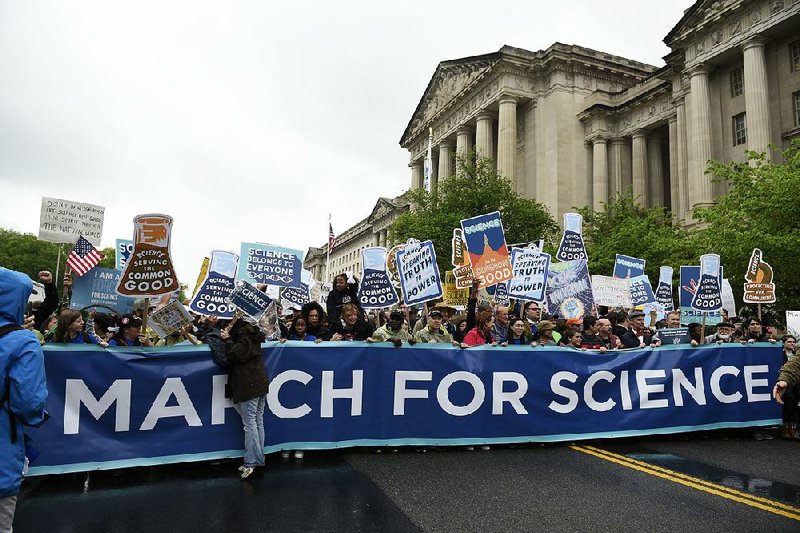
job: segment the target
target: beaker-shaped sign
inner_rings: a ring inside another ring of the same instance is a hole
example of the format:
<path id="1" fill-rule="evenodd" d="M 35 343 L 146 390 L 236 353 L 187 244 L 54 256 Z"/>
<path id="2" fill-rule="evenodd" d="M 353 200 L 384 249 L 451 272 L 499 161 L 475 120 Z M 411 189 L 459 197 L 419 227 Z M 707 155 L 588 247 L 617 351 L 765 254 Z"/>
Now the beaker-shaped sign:
<path id="1" fill-rule="evenodd" d="M 229 302 L 228 299 L 235 286 L 234 280 L 239 258 L 237 254 L 228 251 L 214 250 L 211 254 L 210 264 L 205 278 L 190 305 L 191 310 L 202 315 L 215 315 L 220 318 L 225 319 L 233 318 L 235 309 Z"/>
<path id="2" fill-rule="evenodd" d="M 134 248 L 128 260 L 116 290 L 120 294 L 128 296 L 148 297 L 161 295 L 177 290 L 179 286 L 170 254 L 171 229 L 173 220 L 170 216 L 161 214 L 146 214 L 134 217 L 134 234 L 133 238 Z"/>
<path id="3" fill-rule="evenodd" d="M 691 303 L 691 308 L 700 311 L 717 311 L 722 309 L 722 298 L 721 294 L 722 280 L 720 273 L 720 256 L 716 254 L 705 254 L 700 257 L 700 272 L 701 276 L 695 293 Z"/>
<path id="4" fill-rule="evenodd" d="M 582 234 L 582 216 L 578 213 L 566 213 L 564 216 L 564 232 L 558 250 L 556 254 L 556 258 L 561 261 L 569 261 L 583 259 L 588 259 Z"/>
<path id="5" fill-rule="evenodd" d="M 660 266 L 660 272 L 659 283 L 656 292 L 656 301 L 665 306 L 665 311 L 672 311 L 674 308 L 674 304 L 672 292 L 672 286 L 673 268 L 669 266 Z"/>

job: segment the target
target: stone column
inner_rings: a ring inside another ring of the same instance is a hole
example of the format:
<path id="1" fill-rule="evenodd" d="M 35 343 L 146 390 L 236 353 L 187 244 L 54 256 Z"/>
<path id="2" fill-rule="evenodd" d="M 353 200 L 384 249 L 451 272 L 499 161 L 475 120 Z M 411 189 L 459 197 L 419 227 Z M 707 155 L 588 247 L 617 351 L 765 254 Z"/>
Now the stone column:
<path id="1" fill-rule="evenodd" d="M 494 150 L 493 135 L 492 114 L 487 111 L 482 111 L 477 115 L 476 138 L 476 151 L 478 156 L 481 157 L 492 159 Z"/>
<path id="2" fill-rule="evenodd" d="M 673 220 L 679 220 L 679 200 L 678 177 L 677 132 L 677 118 L 673 116 L 668 119 L 669 143 L 669 167 L 670 171 L 669 180 L 670 185 L 669 190 L 671 211 Z"/>
<path id="3" fill-rule="evenodd" d="M 602 211 L 604 203 L 608 201 L 609 192 L 608 181 L 608 166 L 607 143 L 607 139 L 598 137 L 592 140 L 593 158 L 592 157 L 593 209 L 596 211 Z"/>
<path id="4" fill-rule="evenodd" d="M 537 100 L 531 100 L 528 104 L 524 106 L 525 119 L 524 128 L 524 152 L 525 166 L 523 183 L 519 183 L 521 192 L 527 198 L 531 198 L 535 197 L 537 189 L 536 132 L 536 114 Z"/>
<path id="5" fill-rule="evenodd" d="M 444 179 L 453 175 L 452 156 L 453 158 L 452 149 L 453 147 L 451 142 L 447 141 L 443 141 L 439 145 L 438 178 Z"/>
<path id="6" fill-rule="evenodd" d="M 388 245 L 388 229 L 383 229 L 381 232 L 381 239 L 382 245 L 380 246 L 387 247 Z"/>
<path id="7" fill-rule="evenodd" d="M 497 162 L 498 173 L 504 177 L 510 180 L 515 191 L 519 190 L 516 178 L 517 131 L 517 102 L 516 98 L 509 96 L 502 96 L 499 101 L 498 149 Z"/>
<path id="8" fill-rule="evenodd" d="M 662 153 L 661 136 L 651 135 L 648 140 L 647 157 L 648 162 L 649 202 L 649 207 L 664 206 L 664 179 Z"/>
<path id="9" fill-rule="evenodd" d="M 637 130 L 632 137 L 632 186 L 634 201 L 645 208 L 648 204 L 647 199 L 647 173 L 648 169 L 647 158 L 647 140 L 646 133 L 642 130 Z"/>
<path id="10" fill-rule="evenodd" d="M 689 162 L 688 185 L 691 191 L 690 200 L 690 208 L 710 205 L 713 201 L 711 176 L 704 175 L 708 162 L 712 157 L 712 133 L 709 83 L 709 71 L 703 66 L 693 67 L 689 73 L 690 77 L 691 105 L 691 120 L 688 142 L 692 147 L 692 157 Z"/>
<path id="11" fill-rule="evenodd" d="M 765 152 L 769 158 L 770 127 L 768 83 L 765 58 L 765 41 L 760 39 L 753 39 L 743 45 L 744 65 L 744 90 L 746 113 L 747 137 L 748 149 L 758 152 Z"/>
<path id="12" fill-rule="evenodd" d="M 415 161 L 410 164 L 411 170 L 411 188 L 413 189 L 422 188 L 424 179 L 423 163 L 420 161 Z"/>
<path id="13" fill-rule="evenodd" d="M 687 174 L 688 155 L 687 154 L 686 116 L 685 101 L 683 97 L 676 99 L 676 134 L 677 138 L 676 145 L 676 165 L 677 177 L 678 203 L 673 205 L 673 213 L 676 213 L 678 220 L 686 220 L 689 208 Z"/>
<path id="14" fill-rule="evenodd" d="M 467 128 L 462 128 L 457 131 L 456 142 L 456 159 L 465 158 L 471 149 L 471 131 Z M 460 167 L 458 161 L 456 163 L 456 172 L 459 172 Z"/>
<path id="15" fill-rule="evenodd" d="M 615 139 L 611 141 L 610 160 L 610 176 L 611 196 L 615 196 L 619 193 L 624 191 L 625 188 L 623 184 L 624 164 L 624 160 L 623 149 L 626 142 L 624 139 Z"/>

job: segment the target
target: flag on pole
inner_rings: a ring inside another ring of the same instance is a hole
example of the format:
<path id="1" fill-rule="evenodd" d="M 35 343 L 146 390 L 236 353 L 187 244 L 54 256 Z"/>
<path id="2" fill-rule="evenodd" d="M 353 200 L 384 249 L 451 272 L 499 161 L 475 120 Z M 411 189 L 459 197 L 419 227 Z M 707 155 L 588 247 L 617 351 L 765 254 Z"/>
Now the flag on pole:
<path id="1" fill-rule="evenodd" d="M 431 180 L 433 168 L 432 153 L 432 127 L 429 130 L 429 135 L 427 153 L 424 163 L 424 188 L 429 191 L 430 191 Z"/>
<path id="2" fill-rule="evenodd" d="M 89 241 L 80 235 L 73 250 L 69 255 L 67 260 L 67 264 L 77 276 L 81 276 L 85 274 L 100 262 L 104 257 Z"/>
<path id="3" fill-rule="evenodd" d="M 331 222 L 329 220 L 329 245 L 328 252 L 332 251 L 335 246 L 336 242 L 336 238 L 333 230 Z"/>

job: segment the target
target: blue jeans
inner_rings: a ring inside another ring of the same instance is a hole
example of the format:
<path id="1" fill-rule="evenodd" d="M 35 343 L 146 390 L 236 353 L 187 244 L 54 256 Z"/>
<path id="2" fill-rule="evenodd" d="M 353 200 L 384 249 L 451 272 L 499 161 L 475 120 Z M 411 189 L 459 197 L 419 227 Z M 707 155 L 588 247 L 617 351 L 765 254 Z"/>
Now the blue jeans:
<path id="1" fill-rule="evenodd" d="M 264 449 L 265 436 L 264 423 L 264 415 L 267 395 L 244 401 L 239 404 L 245 435 L 244 442 L 245 447 L 244 460 L 244 466 L 250 467 L 259 466 L 264 466 L 265 462 Z"/>

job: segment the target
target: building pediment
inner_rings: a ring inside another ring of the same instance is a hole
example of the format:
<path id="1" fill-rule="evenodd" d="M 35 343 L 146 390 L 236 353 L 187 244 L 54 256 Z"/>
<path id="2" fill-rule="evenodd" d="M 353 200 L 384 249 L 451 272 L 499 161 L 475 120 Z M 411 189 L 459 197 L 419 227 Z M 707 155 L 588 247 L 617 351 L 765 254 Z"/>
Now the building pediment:
<path id="1" fill-rule="evenodd" d="M 400 197 L 393 199 L 382 197 L 381 196 L 367 219 L 369 224 L 373 224 L 388 215 L 398 210 L 402 210 L 407 206 L 407 202 Z"/>
<path id="2" fill-rule="evenodd" d="M 499 59 L 500 52 L 485 55 L 441 62 L 438 66 L 426 89 L 401 138 L 400 144 L 404 145 L 406 141 L 415 136 L 460 95 L 465 92 L 483 77 Z"/>
<path id="3" fill-rule="evenodd" d="M 674 48 L 691 35 L 719 22 L 748 2 L 747 0 L 699 0 L 685 11 L 684 15 L 681 19 L 672 29 L 664 39 L 664 43 Z"/>

